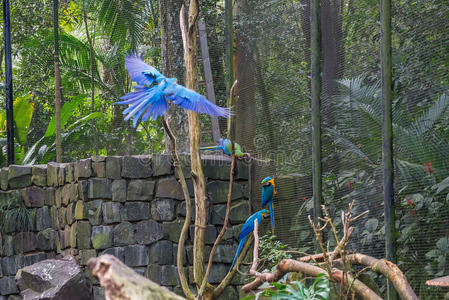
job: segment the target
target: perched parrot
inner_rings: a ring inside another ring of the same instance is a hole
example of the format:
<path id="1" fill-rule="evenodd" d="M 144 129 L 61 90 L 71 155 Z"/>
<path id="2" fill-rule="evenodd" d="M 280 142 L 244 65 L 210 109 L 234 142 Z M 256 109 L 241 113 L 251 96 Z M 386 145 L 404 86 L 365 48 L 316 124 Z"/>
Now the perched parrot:
<path id="1" fill-rule="evenodd" d="M 262 188 L 262 209 L 263 207 L 264 209 L 267 204 L 269 205 L 271 224 L 271 228 L 273 229 L 274 222 L 273 201 L 273 195 L 277 194 L 275 187 L 274 179 L 271 177 L 265 177 L 267 178 L 263 179 L 261 183 L 263 187 Z"/>
<path id="2" fill-rule="evenodd" d="M 232 144 L 230 140 L 228 139 L 220 139 L 218 145 L 213 146 L 201 147 L 200 150 L 222 150 L 225 155 L 231 156 L 232 150 Z M 238 143 L 234 143 L 234 148 L 235 156 L 238 158 L 242 158 L 249 155 L 250 154 L 244 153 L 243 154 L 241 147 Z"/>
<path id="3" fill-rule="evenodd" d="M 239 245 L 229 271 L 231 271 L 238 256 L 241 251 L 242 250 L 246 240 L 250 233 L 253 232 L 254 228 L 254 220 L 257 219 L 259 224 L 260 224 L 263 219 L 267 218 L 269 214 L 268 210 L 264 209 L 255 213 L 249 217 L 246 221 L 243 226 L 240 234 L 238 238 L 239 242 Z"/>
<path id="4" fill-rule="evenodd" d="M 131 79 L 138 84 L 134 87 L 135 91 L 127 94 L 121 97 L 122 101 L 116 103 L 130 106 L 122 112 L 127 115 L 124 120 L 126 121 L 133 117 L 133 126 L 136 127 L 139 120 L 145 121 L 151 116 L 154 121 L 158 116 L 162 116 L 169 107 L 169 101 L 185 109 L 194 111 L 198 113 L 204 113 L 214 117 L 221 116 L 227 118 L 231 116 L 231 109 L 220 107 L 207 100 L 204 96 L 177 83 L 175 78 L 168 78 L 161 74 L 158 70 L 144 62 L 143 59 L 136 54 L 132 53 L 125 57 L 125 64 Z"/>

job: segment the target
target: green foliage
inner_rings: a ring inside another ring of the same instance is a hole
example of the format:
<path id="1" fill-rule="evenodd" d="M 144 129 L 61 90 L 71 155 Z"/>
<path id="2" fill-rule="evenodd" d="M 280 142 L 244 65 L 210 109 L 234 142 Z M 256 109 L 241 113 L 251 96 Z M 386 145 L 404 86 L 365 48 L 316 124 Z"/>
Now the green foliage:
<path id="1" fill-rule="evenodd" d="M 243 298 L 241 300 L 258 299 L 261 297 L 267 297 L 268 299 L 291 300 L 325 300 L 329 299 L 330 295 L 330 290 L 328 278 L 323 274 L 319 274 L 311 285 L 307 287 L 300 282 L 295 281 L 288 283 L 273 282 L 270 286 L 265 288 L 265 290 L 254 295 Z"/>
<path id="2" fill-rule="evenodd" d="M 29 231 L 31 228 L 31 219 L 30 212 L 26 208 L 23 202 L 11 197 L 7 199 L 2 199 L 0 202 L 0 220 L 2 220 L 0 223 L 0 232 L 5 233 L 21 231 Z"/>
<path id="3" fill-rule="evenodd" d="M 275 235 L 266 234 L 260 237 L 259 248 L 259 256 L 260 262 L 259 269 L 266 269 L 270 270 L 277 265 L 280 261 L 284 259 L 288 259 L 292 257 L 287 251 L 287 245 L 283 244 L 278 239 L 277 241 Z"/>

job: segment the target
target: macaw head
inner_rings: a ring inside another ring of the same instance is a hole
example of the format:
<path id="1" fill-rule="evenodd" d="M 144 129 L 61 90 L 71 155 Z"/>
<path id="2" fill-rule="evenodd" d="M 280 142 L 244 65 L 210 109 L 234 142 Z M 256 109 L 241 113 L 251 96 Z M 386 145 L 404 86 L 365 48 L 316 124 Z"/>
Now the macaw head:
<path id="1" fill-rule="evenodd" d="M 266 219 L 270 217 L 270 214 L 268 210 L 266 209 L 264 209 L 260 211 L 261 215 L 262 215 L 262 219 Z"/>
<path id="2" fill-rule="evenodd" d="M 273 193 L 276 194 L 277 194 L 275 186 L 274 180 L 273 178 L 269 176 L 269 177 L 264 178 L 261 183 L 263 187 L 267 187 L 271 185 L 273 188 Z"/>

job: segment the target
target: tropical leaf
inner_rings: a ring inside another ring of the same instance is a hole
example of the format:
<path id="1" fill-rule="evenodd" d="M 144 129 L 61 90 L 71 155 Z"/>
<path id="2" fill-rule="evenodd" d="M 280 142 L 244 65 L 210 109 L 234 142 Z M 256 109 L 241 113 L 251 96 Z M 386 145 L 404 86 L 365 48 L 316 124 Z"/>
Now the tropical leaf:
<path id="1" fill-rule="evenodd" d="M 77 96 L 72 98 L 71 102 L 66 102 L 61 109 L 61 128 L 64 128 L 66 124 L 69 119 L 73 114 L 74 110 L 86 99 L 86 95 L 79 95 Z M 53 116 L 49 123 L 49 124 L 45 133 L 45 137 L 49 137 L 54 135 L 56 132 L 56 120 L 55 116 Z"/>

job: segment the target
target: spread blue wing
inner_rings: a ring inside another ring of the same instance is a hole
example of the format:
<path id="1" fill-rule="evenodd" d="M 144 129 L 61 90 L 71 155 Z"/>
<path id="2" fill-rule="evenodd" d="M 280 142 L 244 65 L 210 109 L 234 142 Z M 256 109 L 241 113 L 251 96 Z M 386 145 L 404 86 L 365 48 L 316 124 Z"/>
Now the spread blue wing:
<path id="1" fill-rule="evenodd" d="M 175 83 L 170 83 L 165 90 L 168 96 L 167 97 L 173 103 L 185 109 L 193 111 L 197 113 L 204 113 L 214 117 L 218 117 L 219 116 L 227 118 L 231 116 L 231 110 L 228 108 L 219 107 L 208 100 L 200 94 L 192 90 L 186 88 L 180 85 Z"/>
<path id="2" fill-rule="evenodd" d="M 158 116 L 163 115 L 165 111 L 169 108 L 161 89 L 156 86 L 150 88 L 142 86 L 135 86 L 136 91 L 127 94 L 121 97 L 124 101 L 117 102 L 117 104 L 130 104 L 130 106 L 123 111 L 123 114 L 126 114 L 125 121 L 126 121 L 133 117 L 133 126 L 136 127 L 140 118 L 142 117 L 142 121 L 145 121 L 151 116 L 154 121 Z"/>
<path id="3" fill-rule="evenodd" d="M 159 82 L 160 80 L 165 78 L 157 69 L 145 63 L 137 54 L 131 53 L 130 55 L 125 57 L 125 64 L 131 79 L 140 85 L 152 85 L 155 81 Z"/>

